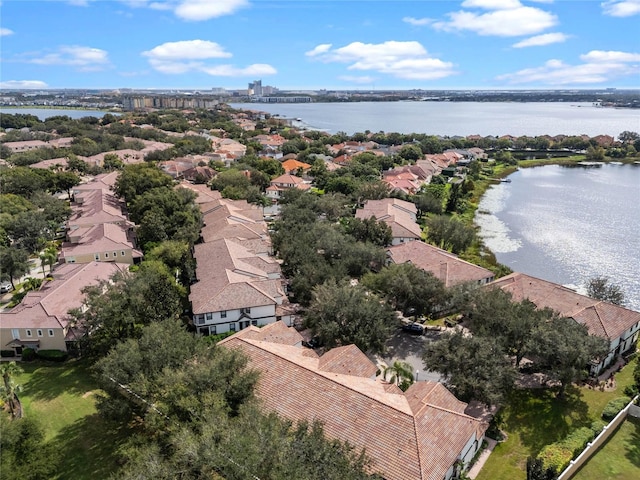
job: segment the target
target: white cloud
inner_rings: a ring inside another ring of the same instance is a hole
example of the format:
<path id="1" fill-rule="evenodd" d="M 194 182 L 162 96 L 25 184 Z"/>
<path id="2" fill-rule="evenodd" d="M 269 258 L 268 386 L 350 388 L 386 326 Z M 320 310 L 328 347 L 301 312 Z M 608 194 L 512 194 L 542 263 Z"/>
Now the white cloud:
<path id="1" fill-rule="evenodd" d="M 611 62 L 640 62 L 640 54 L 617 51 L 608 51 L 594 50 L 580 56 L 581 60 L 588 62 L 608 63 Z"/>
<path id="2" fill-rule="evenodd" d="M 601 3 L 604 15 L 607 15 L 617 17 L 626 17 L 640 14 L 640 0 L 611 0 Z"/>
<path id="3" fill-rule="evenodd" d="M 353 83 L 360 84 L 372 84 L 376 81 L 375 77 L 369 76 L 351 76 L 346 75 L 337 77 L 341 80 Z"/>
<path id="4" fill-rule="evenodd" d="M 379 44 L 365 44 L 361 42 L 354 42 L 341 48 L 331 49 L 321 45 L 312 50 L 314 58 L 325 63 L 349 63 L 348 70 L 373 71 L 390 75 L 399 78 L 406 79 L 427 80 L 447 77 L 456 73 L 453 64 L 430 56 L 425 48 L 419 43 L 415 41 L 400 42 L 396 41 L 389 41 Z M 318 47 L 322 47 L 322 53 L 317 53 Z"/>
<path id="5" fill-rule="evenodd" d="M 48 88 L 48 86 L 45 82 L 37 80 L 11 80 L 7 81 L 0 82 L 0 89 L 41 89 Z"/>
<path id="6" fill-rule="evenodd" d="M 233 54 L 226 52 L 222 46 L 214 42 L 196 39 L 196 40 L 169 42 L 159 45 L 148 51 L 143 52 L 144 56 L 161 60 L 201 59 L 214 58 L 229 58 Z"/>
<path id="7" fill-rule="evenodd" d="M 493 10 L 499 10 L 517 8 L 522 6 L 519 0 L 466 0 L 462 2 L 462 7 L 467 8 L 483 8 Z"/>
<path id="8" fill-rule="evenodd" d="M 332 44 L 321 44 L 319 45 L 318 45 L 312 50 L 305 52 L 305 56 L 313 57 L 327 52 L 328 51 L 329 51 L 332 46 Z"/>
<path id="9" fill-rule="evenodd" d="M 184 20 L 191 21 L 201 21 L 232 14 L 243 8 L 250 6 L 249 0 L 159 0 L 155 1 L 151 0 L 117 0 L 120 2 L 132 8 L 138 8 L 145 7 L 156 10 L 160 10 L 173 11 L 176 16 Z M 77 6 L 88 6 L 90 2 L 98 0 L 67 0 L 67 3 Z"/>
<path id="10" fill-rule="evenodd" d="M 530 35 L 538 33 L 557 24 L 558 20 L 555 15 L 535 7 L 520 6 L 515 8 L 503 9 L 480 14 L 467 11 L 452 12 L 448 14 L 449 21 L 434 22 L 433 26 L 437 29 L 447 31 L 461 31 L 468 30 L 484 36 L 515 36 Z"/>
<path id="11" fill-rule="evenodd" d="M 185 20 L 196 21 L 206 20 L 234 13 L 238 10 L 249 5 L 248 0 L 183 0 L 179 2 L 174 11 L 177 16 Z"/>
<path id="12" fill-rule="evenodd" d="M 585 63 L 574 65 L 565 64 L 562 60 L 554 59 L 547 61 L 543 66 L 525 69 L 496 77 L 500 81 L 504 81 L 510 84 L 538 84 L 555 86 L 566 85 L 600 84 L 622 77 L 640 74 L 640 65 L 634 62 L 640 61 L 640 54 L 615 51 L 592 51 L 579 57 Z"/>
<path id="13" fill-rule="evenodd" d="M 15 33 L 11 30 L 6 28 L 0 28 L 0 36 L 6 36 L 14 34 Z"/>
<path id="14" fill-rule="evenodd" d="M 80 46 L 60 46 L 57 51 L 27 60 L 30 63 L 41 65 L 57 65 L 72 66 L 81 71 L 96 71 L 101 70 L 109 66 L 108 52 L 102 49 Z"/>
<path id="15" fill-rule="evenodd" d="M 542 46 L 557 43 L 561 43 L 566 41 L 570 36 L 563 33 L 548 33 L 525 39 L 511 46 L 514 48 L 520 48 L 536 46 Z"/>
<path id="16" fill-rule="evenodd" d="M 190 72 L 203 72 L 215 76 L 234 76 L 269 75 L 277 73 L 276 69 L 266 64 L 254 64 L 243 68 L 239 68 L 232 65 L 214 65 L 205 62 L 208 60 L 222 58 L 231 58 L 232 54 L 228 52 L 220 45 L 214 42 L 203 40 L 188 40 L 186 41 L 168 42 L 157 46 L 150 50 L 142 52 L 143 56 L 147 57 L 152 68 L 162 73 L 171 74 L 182 74 Z"/>
<path id="17" fill-rule="evenodd" d="M 414 26 L 423 26 L 428 25 L 434 22 L 434 20 L 430 18 L 419 18 L 409 17 L 405 17 L 401 20 L 404 22 Z"/>

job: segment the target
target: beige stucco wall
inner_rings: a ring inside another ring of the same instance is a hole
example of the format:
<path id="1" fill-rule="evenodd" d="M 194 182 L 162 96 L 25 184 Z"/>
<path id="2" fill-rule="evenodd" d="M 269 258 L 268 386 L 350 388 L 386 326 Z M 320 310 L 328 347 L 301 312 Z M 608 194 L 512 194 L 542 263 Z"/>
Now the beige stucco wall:
<path id="1" fill-rule="evenodd" d="M 63 329 L 59 327 L 51 329 L 53 332 L 53 336 L 49 336 L 49 328 L 41 328 L 42 336 L 38 336 L 38 328 L 21 328 L 17 329 L 19 333 L 20 340 L 27 341 L 32 341 L 39 340 L 39 349 L 45 350 L 50 349 L 66 351 L 65 336 Z M 6 346 L 9 343 L 14 339 L 11 328 L 0 327 L 0 345 L 2 350 L 8 350 L 11 348 Z M 27 334 L 27 330 L 31 330 L 31 338 Z"/>

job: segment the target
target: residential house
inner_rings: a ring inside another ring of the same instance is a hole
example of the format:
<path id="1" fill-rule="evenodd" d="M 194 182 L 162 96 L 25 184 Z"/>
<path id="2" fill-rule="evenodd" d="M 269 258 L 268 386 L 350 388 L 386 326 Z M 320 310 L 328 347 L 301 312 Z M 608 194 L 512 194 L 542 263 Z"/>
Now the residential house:
<path id="1" fill-rule="evenodd" d="M 387 251 L 389 262 L 397 264 L 410 263 L 423 270 L 430 272 L 437 278 L 442 281 L 445 286 L 449 287 L 465 283 L 471 283 L 479 285 L 484 285 L 494 280 L 494 273 L 486 269 L 463 260 L 451 253 L 420 241 L 415 241 L 389 247 Z"/>
<path id="2" fill-rule="evenodd" d="M 466 468 L 481 446 L 488 424 L 466 413 L 468 405 L 458 400 L 440 383 L 427 381 L 414 383 L 406 392 L 376 377 L 376 366 L 353 344 L 331 350 L 319 356 L 312 350 L 301 346 L 302 337 L 293 329 L 275 323 L 261 329 L 250 327 L 223 340 L 218 345 L 239 350 L 249 358 L 249 366 L 261 372 L 255 392 L 266 408 L 294 422 L 320 420 L 323 424 L 325 434 L 330 438 L 349 443 L 359 451 L 363 450 L 371 460 L 370 471 L 378 473 L 387 480 L 449 480 Z"/>
<path id="3" fill-rule="evenodd" d="M 4 146 L 10 149 L 12 153 L 21 153 L 27 151 L 48 147 L 50 146 L 47 142 L 40 140 L 28 140 L 30 141 L 25 141 L 7 142 L 3 143 Z"/>
<path id="4" fill-rule="evenodd" d="M 257 254 L 234 239 L 220 239 L 194 245 L 194 256 L 197 265 L 196 272 L 197 281 L 192 285 L 189 297 L 192 307 L 193 323 L 199 333 L 209 335 L 240 330 L 252 325 L 262 326 L 280 319 L 289 325 L 293 322 L 291 307 L 285 293 L 279 265 L 276 259 L 266 254 Z"/>
<path id="5" fill-rule="evenodd" d="M 109 279 L 118 272 L 125 271 L 127 265 L 116 263 L 91 262 L 83 264 L 62 264 L 52 272 L 53 280 L 45 281 L 40 289 L 28 292 L 20 304 L 0 315 L 0 344 L 4 350 L 13 350 L 16 356 L 21 356 L 23 349 L 27 347 L 35 350 L 42 349 L 66 350 L 77 340 L 75 332 L 69 322 L 69 310 L 82 307 L 84 299 L 83 288 Z"/>
<path id="6" fill-rule="evenodd" d="M 414 203 L 392 198 L 386 198 L 381 200 L 368 200 L 362 209 L 357 210 L 355 216 L 362 220 L 372 217 L 376 218 L 376 220 L 385 222 L 391 228 L 393 240 L 391 245 L 395 245 L 420 239 L 422 233 L 420 228 L 416 221 L 417 210 Z"/>
<path id="7" fill-rule="evenodd" d="M 291 174 L 295 172 L 304 172 L 311 168 L 311 165 L 303 162 L 298 161 L 294 159 L 287 159 L 281 163 L 285 171 L 285 174 Z"/>
<path id="8" fill-rule="evenodd" d="M 31 168 L 34 168 L 60 171 L 65 170 L 68 164 L 68 159 L 63 157 L 59 158 L 44 160 L 30 165 Z"/>
<path id="9" fill-rule="evenodd" d="M 308 190 L 311 188 L 311 184 L 299 177 L 289 174 L 285 174 L 271 180 L 270 186 L 266 188 L 266 195 L 276 204 L 284 191 L 294 188 L 301 190 Z"/>
<path id="10" fill-rule="evenodd" d="M 62 244 L 59 258 L 62 263 L 88 263 L 96 261 L 109 262 L 114 262 L 122 264 L 129 264 L 138 263 L 143 256 L 142 252 L 135 248 L 132 232 L 129 228 L 117 224 L 107 223 L 102 223 L 96 225 L 69 230 L 67 234 L 67 240 Z"/>
<path id="11" fill-rule="evenodd" d="M 591 365 L 591 373 L 597 375 L 614 361 L 618 355 L 633 350 L 640 335 L 640 312 L 633 311 L 620 306 L 590 298 L 561 285 L 516 272 L 492 282 L 488 287 L 499 288 L 510 293 L 514 301 L 528 300 L 535 304 L 537 308 L 550 308 L 563 316 L 568 317 L 587 327 L 589 334 L 606 339 L 609 343 L 609 353 L 599 363 Z"/>

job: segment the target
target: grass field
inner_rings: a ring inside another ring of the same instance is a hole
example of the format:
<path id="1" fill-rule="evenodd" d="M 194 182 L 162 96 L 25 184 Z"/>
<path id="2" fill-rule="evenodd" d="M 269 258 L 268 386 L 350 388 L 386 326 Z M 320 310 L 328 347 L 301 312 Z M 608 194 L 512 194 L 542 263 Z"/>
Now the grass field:
<path id="1" fill-rule="evenodd" d="M 60 455 L 61 463 L 56 479 L 83 480 L 107 478 L 117 467 L 114 454 L 115 450 L 125 437 L 126 433 L 106 422 L 96 412 L 94 395 L 96 386 L 85 363 L 74 361 L 59 364 L 37 362 L 20 364 L 24 371 L 16 380 L 23 388 L 20 398 L 26 416 L 36 418 L 44 428 L 47 441 L 53 442 Z"/>
<path id="2" fill-rule="evenodd" d="M 598 420 L 605 405 L 612 399 L 622 396 L 624 388 L 632 383 L 632 373 L 636 359 L 616 375 L 616 387 L 614 391 L 603 392 L 586 388 L 570 387 L 567 391 L 566 399 L 561 400 L 556 398 L 552 392 L 538 389 L 514 391 L 502 412 L 503 423 L 502 430 L 507 434 L 507 440 L 497 445 L 477 478 L 479 480 L 524 480 L 526 476 L 525 468 L 527 457 L 537 455 L 545 445 L 562 440 L 570 431 L 583 426 L 589 426 L 593 421 Z M 600 477 L 604 480 L 608 477 Z"/>
<path id="3" fill-rule="evenodd" d="M 640 419 L 629 419 L 623 422 L 613 435 L 588 461 L 574 476 L 572 480 L 635 480 L 640 478 Z"/>

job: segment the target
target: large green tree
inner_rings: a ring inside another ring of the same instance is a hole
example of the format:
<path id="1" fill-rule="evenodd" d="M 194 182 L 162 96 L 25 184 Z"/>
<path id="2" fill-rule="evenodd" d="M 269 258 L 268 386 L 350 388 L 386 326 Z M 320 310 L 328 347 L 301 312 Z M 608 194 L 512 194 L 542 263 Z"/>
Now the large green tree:
<path id="1" fill-rule="evenodd" d="M 590 335 L 586 327 L 569 318 L 555 316 L 550 319 L 539 324 L 532 334 L 529 348 L 537 368 L 541 369 L 548 376 L 549 381 L 558 383 L 558 396 L 562 399 L 568 385 L 573 382 L 583 380 L 588 374 L 588 367 L 593 360 L 604 358 L 609 351 L 608 344 L 603 338 Z"/>
<path id="2" fill-rule="evenodd" d="M 475 238 L 475 232 L 473 228 L 464 224 L 460 221 L 450 217 L 442 215 L 429 217 L 426 222 L 427 228 L 427 237 L 430 242 L 441 248 L 452 251 L 454 253 L 460 253 L 467 249 L 472 243 Z"/>
<path id="3" fill-rule="evenodd" d="M 3 276 L 7 275 L 14 289 L 15 287 L 14 280 L 19 278 L 29 272 L 29 259 L 28 252 L 22 249 L 11 247 L 0 247 L 0 270 Z"/>
<path id="4" fill-rule="evenodd" d="M 322 344 L 330 348 L 340 345 L 354 344 L 364 352 L 380 353 L 384 351 L 385 344 L 398 324 L 395 312 L 376 295 L 357 285 L 353 286 L 347 281 L 339 282 L 329 281 L 317 286 L 313 289 L 313 299 L 305 317 L 305 325 L 311 329 L 313 333 L 319 337 Z"/>
<path id="5" fill-rule="evenodd" d="M 119 175 L 114 187 L 114 191 L 117 196 L 125 199 L 127 203 L 132 202 L 139 196 L 150 190 L 160 187 L 172 187 L 174 182 L 170 176 L 163 172 L 155 165 L 148 163 L 127 165 Z"/>
<path id="6" fill-rule="evenodd" d="M 367 273 L 362 280 L 362 284 L 368 288 L 386 298 L 395 309 L 406 313 L 412 312 L 416 315 L 426 315 L 431 314 L 443 308 L 448 300 L 448 294 L 443 283 L 431 273 L 421 269 L 409 263 L 392 264 L 384 268 L 377 273 Z"/>
<path id="7" fill-rule="evenodd" d="M 425 370 L 438 372 L 443 376 L 445 385 L 459 398 L 464 401 L 477 400 L 489 405 L 495 405 L 502 402 L 506 394 L 513 386 L 516 372 L 509 358 L 505 355 L 502 347 L 496 339 L 478 336 L 471 336 L 460 331 L 450 334 L 446 334 L 443 338 L 426 344 L 423 357 Z"/>
<path id="8" fill-rule="evenodd" d="M 596 277 L 589 279 L 586 283 L 587 295 L 592 298 L 618 305 L 623 305 L 625 297 L 623 291 L 620 286 L 609 282 L 609 279 L 605 277 Z"/>

